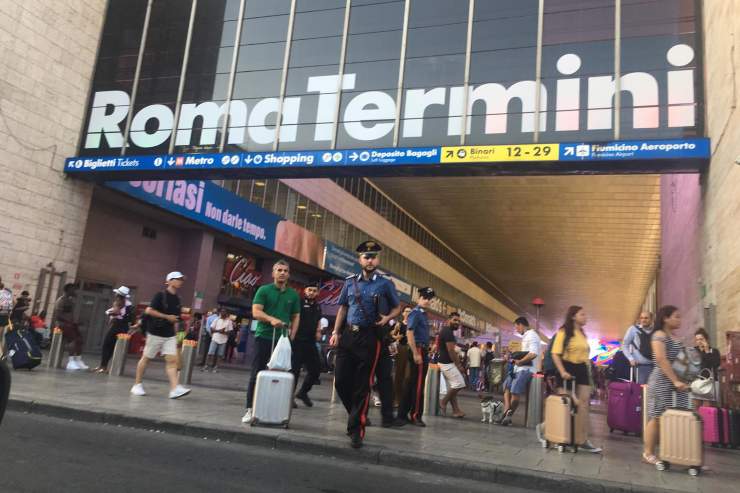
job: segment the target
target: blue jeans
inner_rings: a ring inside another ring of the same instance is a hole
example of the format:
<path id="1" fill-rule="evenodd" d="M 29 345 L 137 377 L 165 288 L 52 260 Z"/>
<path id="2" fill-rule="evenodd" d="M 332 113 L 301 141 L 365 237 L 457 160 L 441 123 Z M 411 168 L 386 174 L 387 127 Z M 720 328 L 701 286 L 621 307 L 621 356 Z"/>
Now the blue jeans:
<path id="1" fill-rule="evenodd" d="M 477 367 L 472 367 L 469 369 L 470 373 L 470 382 L 471 388 L 475 389 L 478 383 L 479 374 L 479 370 L 481 370 Z"/>

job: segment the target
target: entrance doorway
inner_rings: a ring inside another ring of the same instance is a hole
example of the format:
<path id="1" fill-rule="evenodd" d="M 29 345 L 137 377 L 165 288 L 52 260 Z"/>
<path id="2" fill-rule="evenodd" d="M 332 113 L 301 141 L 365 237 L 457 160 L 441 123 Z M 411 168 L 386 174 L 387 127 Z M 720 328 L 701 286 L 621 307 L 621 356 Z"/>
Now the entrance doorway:
<path id="1" fill-rule="evenodd" d="M 112 286 L 93 282 L 81 281 L 77 291 L 74 319 L 78 321 L 79 328 L 84 338 L 84 344 L 83 351 L 88 352 L 99 352 L 108 327 L 108 321 L 105 312 L 111 305 L 113 297 Z"/>

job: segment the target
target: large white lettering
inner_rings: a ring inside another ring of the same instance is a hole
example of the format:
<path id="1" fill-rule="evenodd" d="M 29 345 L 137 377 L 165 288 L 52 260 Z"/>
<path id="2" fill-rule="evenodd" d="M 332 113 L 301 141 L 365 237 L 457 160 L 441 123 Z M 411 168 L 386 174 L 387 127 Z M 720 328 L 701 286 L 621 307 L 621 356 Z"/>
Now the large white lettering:
<path id="1" fill-rule="evenodd" d="M 344 92 L 340 98 L 347 98 L 339 123 L 350 137 L 358 141 L 371 142 L 381 139 L 393 131 L 399 106 L 403 108 L 401 136 L 407 138 L 423 138 L 426 120 L 432 106 L 446 107 L 447 134 L 453 136 L 471 132 L 473 119 L 484 117 L 484 133 L 489 135 L 515 132 L 534 133 L 536 106 L 539 99 L 539 130 L 546 131 L 548 111 L 554 111 L 554 131 L 607 130 L 613 128 L 614 98 L 617 87 L 613 75 L 577 77 L 583 61 L 577 54 L 567 52 L 557 60 L 556 69 L 564 78 L 541 84 L 539 98 L 536 93 L 537 84 L 530 80 L 504 84 L 493 82 L 472 86 L 407 89 L 400 102 L 384 91 L 367 91 L 354 94 Z M 339 91 L 350 91 L 356 87 L 356 74 L 350 73 L 341 76 L 332 74 L 307 78 L 306 93 L 317 96 L 315 115 L 301 115 L 301 110 L 313 112 L 313 105 L 302 105 L 302 96 L 287 96 L 282 103 L 276 98 L 264 98 L 248 109 L 245 101 L 233 100 L 229 107 L 228 144 L 244 144 L 247 134 L 250 142 L 263 145 L 274 144 L 276 137 L 282 142 L 296 142 L 299 122 L 311 122 L 314 142 L 330 142 L 335 135 L 334 121 L 338 111 Z M 661 121 L 667 122 L 668 127 L 692 127 L 696 124 L 695 70 L 689 66 L 695 55 L 693 47 L 679 43 L 668 50 L 664 58 L 673 69 L 658 77 L 645 71 L 622 74 L 619 87 L 631 112 L 623 114 L 622 120 L 633 128 L 659 128 Z M 99 91 L 93 96 L 84 148 L 99 149 L 105 141 L 111 149 L 123 146 L 123 131 L 130 107 L 130 96 L 121 91 Z M 179 146 L 198 145 L 214 145 L 226 111 L 226 105 L 209 102 L 182 104 L 174 143 Z M 172 109 L 164 105 L 154 104 L 141 109 L 132 117 L 130 141 L 141 149 L 155 147 L 167 141 L 172 133 L 174 115 Z M 521 129 L 510 129 L 510 113 L 521 109 Z M 199 143 L 192 143 L 192 136 L 195 129 L 201 129 Z M 582 84 L 587 84 L 587 102 L 581 102 Z M 660 97 L 669 102 L 661 117 Z M 276 121 L 280 111 L 280 130 L 277 136 Z M 467 128 L 463 128 L 463 120 L 467 120 Z"/>

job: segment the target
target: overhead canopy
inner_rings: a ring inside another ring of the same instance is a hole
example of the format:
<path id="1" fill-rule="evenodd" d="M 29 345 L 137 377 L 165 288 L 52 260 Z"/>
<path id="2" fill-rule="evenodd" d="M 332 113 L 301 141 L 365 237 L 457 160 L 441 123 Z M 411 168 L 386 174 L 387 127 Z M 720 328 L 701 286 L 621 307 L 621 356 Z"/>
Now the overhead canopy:
<path id="1" fill-rule="evenodd" d="M 660 191 L 659 176 L 653 175 L 629 176 L 505 177 L 412 178 L 374 179 L 374 183 L 524 308 L 532 312 L 531 300 L 538 295 L 545 300 L 541 318 L 549 329 L 560 324 L 568 305 L 582 305 L 589 315 L 588 330 L 594 336 L 621 337 L 626 327 L 633 322 L 655 273 L 660 249 Z"/>

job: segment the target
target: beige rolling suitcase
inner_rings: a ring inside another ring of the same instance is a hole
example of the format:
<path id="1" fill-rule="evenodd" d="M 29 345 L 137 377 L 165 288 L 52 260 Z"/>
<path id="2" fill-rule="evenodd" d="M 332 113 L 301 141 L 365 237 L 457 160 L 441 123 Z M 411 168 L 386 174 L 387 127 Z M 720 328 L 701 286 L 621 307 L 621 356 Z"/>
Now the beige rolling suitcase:
<path id="1" fill-rule="evenodd" d="M 701 416 L 691 410 L 675 409 L 676 395 L 674 391 L 674 407 L 665 411 L 660 418 L 660 450 L 659 457 L 660 461 L 655 465 L 659 471 L 667 470 L 672 464 L 688 467 L 689 475 L 695 476 L 699 474 L 703 465 L 703 428 Z"/>
<path id="2" fill-rule="evenodd" d="M 567 447 L 572 447 L 574 452 L 578 452 L 578 447 L 586 441 L 586 428 L 587 424 L 584 415 L 579 415 L 575 399 L 576 384 L 573 382 L 571 394 L 560 394 L 550 395 L 545 402 L 545 438 L 547 446 L 556 445 L 559 452 L 564 452 Z M 567 381 L 565 385 L 567 391 Z"/>

